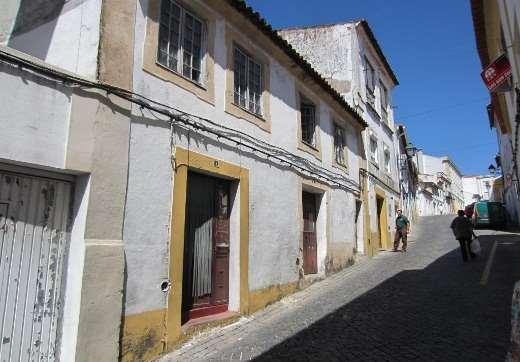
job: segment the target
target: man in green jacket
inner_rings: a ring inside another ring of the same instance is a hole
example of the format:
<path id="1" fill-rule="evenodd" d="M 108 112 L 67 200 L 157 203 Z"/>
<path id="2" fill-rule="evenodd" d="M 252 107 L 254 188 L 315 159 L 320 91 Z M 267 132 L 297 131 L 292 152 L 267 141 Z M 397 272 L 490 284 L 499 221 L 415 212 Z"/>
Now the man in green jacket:
<path id="1" fill-rule="evenodd" d="M 397 217 L 395 222 L 396 226 L 396 230 L 394 242 L 394 247 L 393 252 L 398 250 L 400 240 L 402 240 L 402 251 L 406 253 L 407 245 L 407 235 L 410 230 L 409 226 L 410 226 L 409 220 L 402 214 L 402 210 L 398 209 L 397 212 Z"/>

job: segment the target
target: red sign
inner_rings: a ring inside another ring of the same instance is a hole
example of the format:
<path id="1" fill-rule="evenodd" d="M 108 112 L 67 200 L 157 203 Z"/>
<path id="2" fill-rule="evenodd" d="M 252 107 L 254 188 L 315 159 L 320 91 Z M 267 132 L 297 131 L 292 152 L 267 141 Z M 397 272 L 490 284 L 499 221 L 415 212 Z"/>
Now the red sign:
<path id="1" fill-rule="evenodd" d="M 509 62 L 505 54 L 503 54 L 482 71 L 481 76 L 490 92 L 496 91 L 498 87 L 499 87 L 506 82 L 511 74 L 511 67 Z"/>

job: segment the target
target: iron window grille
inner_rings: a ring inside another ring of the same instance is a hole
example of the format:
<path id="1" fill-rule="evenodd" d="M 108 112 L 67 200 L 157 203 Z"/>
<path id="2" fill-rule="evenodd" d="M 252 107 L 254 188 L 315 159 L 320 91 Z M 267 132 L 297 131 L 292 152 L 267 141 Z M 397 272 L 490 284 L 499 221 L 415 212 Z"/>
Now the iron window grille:
<path id="1" fill-rule="evenodd" d="M 370 139 L 370 160 L 376 164 L 380 163 L 378 161 L 377 153 L 378 155 L 378 150 L 377 139 L 376 139 L 372 137 Z"/>
<path id="2" fill-rule="evenodd" d="M 335 158 L 337 163 L 341 165 L 345 165 L 346 164 L 345 153 L 345 133 L 343 128 L 337 125 L 335 125 L 334 140 Z"/>
<path id="3" fill-rule="evenodd" d="M 248 111 L 261 116 L 262 114 L 261 102 L 262 88 L 262 66 L 237 47 L 234 47 L 234 103 L 238 106 Z"/>
<path id="4" fill-rule="evenodd" d="M 305 102 L 301 102 L 300 106 L 301 118 L 301 132 L 302 142 L 314 147 L 316 145 L 315 138 L 315 133 L 316 121 L 315 117 L 316 109 L 315 105 Z"/>
<path id="5" fill-rule="evenodd" d="M 197 83 L 202 83 L 203 48 L 206 31 L 204 22 L 172 0 L 161 0 L 161 9 L 159 35 L 159 42 L 157 58 L 158 63 L 175 72 Z"/>

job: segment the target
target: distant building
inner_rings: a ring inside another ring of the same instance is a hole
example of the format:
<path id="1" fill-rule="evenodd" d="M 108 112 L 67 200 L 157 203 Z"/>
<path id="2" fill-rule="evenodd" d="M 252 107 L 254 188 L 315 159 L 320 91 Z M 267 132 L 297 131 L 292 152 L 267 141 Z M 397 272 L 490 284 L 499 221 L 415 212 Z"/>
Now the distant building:
<path id="1" fill-rule="evenodd" d="M 464 203 L 466 206 L 474 202 L 482 200 L 491 200 L 492 190 L 494 181 L 497 177 L 489 175 L 480 175 L 476 176 L 464 176 L 462 179 L 463 183 Z"/>
<path id="2" fill-rule="evenodd" d="M 417 207 L 419 215 L 423 216 L 447 214 L 454 214 L 457 210 L 462 208 L 464 203 L 462 189 L 462 176 L 456 165 L 447 157 L 438 157 L 425 154 L 422 151 L 417 154 L 417 161 L 419 173 L 419 184 L 417 194 Z"/>

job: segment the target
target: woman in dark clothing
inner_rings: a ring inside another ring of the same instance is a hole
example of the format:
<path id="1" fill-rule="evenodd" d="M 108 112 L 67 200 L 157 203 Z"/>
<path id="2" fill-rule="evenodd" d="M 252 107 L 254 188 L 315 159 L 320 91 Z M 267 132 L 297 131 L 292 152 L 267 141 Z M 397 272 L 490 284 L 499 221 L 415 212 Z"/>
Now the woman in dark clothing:
<path id="1" fill-rule="evenodd" d="M 459 210 L 458 215 L 452 222 L 450 226 L 456 238 L 460 244 L 463 261 L 466 262 L 470 255 L 472 259 L 476 257 L 476 254 L 471 252 L 471 245 L 472 237 L 476 237 L 473 231 L 473 226 L 470 220 L 466 217 L 463 210 Z"/>

